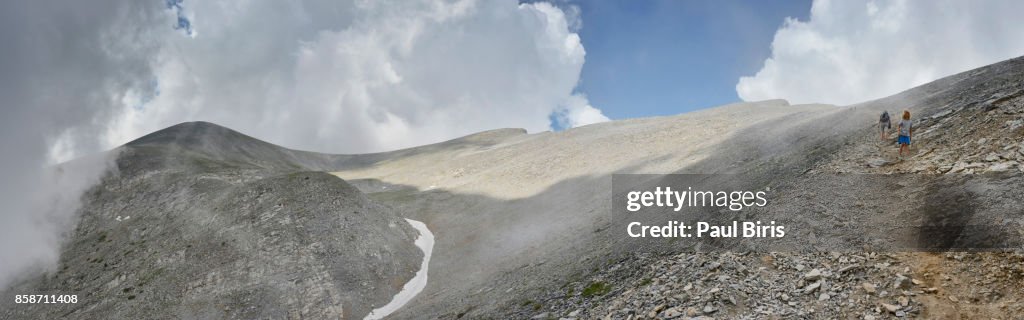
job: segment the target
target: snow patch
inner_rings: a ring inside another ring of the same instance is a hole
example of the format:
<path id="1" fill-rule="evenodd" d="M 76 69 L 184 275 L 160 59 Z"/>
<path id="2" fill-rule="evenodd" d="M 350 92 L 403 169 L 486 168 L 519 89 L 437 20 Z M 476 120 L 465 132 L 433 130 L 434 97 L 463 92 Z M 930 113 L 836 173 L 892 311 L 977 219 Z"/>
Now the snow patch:
<path id="1" fill-rule="evenodd" d="M 427 283 L 429 262 L 434 244 L 434 236 L 423 222 L 410 219 L 405 219 L 412 227 L 418 230 L 420 234 L 413 243 L 422 250 L 424 254 L 420 269 L 410 281 L 405 284 L 400 292 L 395 295 L 389 303 L 370 312 L 363 320 L 373 320 L 382 319 L 400 308 L 410 301 L 424 289 Z"/>

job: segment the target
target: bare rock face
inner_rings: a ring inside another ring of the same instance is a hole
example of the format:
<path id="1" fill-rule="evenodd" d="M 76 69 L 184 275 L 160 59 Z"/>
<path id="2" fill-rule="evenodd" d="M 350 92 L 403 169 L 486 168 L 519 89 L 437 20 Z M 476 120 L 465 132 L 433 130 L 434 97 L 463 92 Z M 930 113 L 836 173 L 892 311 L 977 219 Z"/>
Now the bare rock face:
<path id="1" fill-rule="evenodd" d="M 416 272 L 423 255 L 412 243 L 418 233 L 389 208 L 370 201 L 359 191 L 334 175 L 314 171 L 315 153 L 301 153 L 271 145 L 211 124 L 187 123 L 158 132 L 124 146 L 118 161 L 119 173 L 112 173 L 84 196 L 80 222 L 69 236 L 57 271 L 31 278 L 9 289 L 4 296 L 19 294 L 77 294 L 77 304 L 8 305 L 14 301 L 0 301 L 0 318 L 54 318 L 107 319 L 176 318 L 244 319 L 263 318 L 363 318 L 373 307 L 385 304 Z"/>

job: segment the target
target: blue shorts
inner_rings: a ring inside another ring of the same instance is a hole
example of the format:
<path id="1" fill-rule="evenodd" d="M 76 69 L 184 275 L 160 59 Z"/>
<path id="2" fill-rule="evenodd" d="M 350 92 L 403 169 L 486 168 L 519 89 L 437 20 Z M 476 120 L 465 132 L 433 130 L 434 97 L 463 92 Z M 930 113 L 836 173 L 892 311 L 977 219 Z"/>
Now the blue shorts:
<path id="1" fill-rule="evenodd" d="M 909 136 L 905 136 L 901 135 L 898 138 L 898 143 L 901 144 L 909 145 L 911 142 L 911 140 Z"/>

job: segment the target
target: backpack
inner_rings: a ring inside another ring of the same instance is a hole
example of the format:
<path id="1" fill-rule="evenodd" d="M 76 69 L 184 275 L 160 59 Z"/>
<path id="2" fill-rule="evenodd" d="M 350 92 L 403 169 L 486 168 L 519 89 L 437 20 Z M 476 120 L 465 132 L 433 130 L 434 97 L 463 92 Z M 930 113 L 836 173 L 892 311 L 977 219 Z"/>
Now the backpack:
<path id="1" fill-rule="evenodd" d="M 891 123 L 889 115 L 887 111 L 885 111 L 881 114 L 880 119 L 880 123 L 884 123 L 887 124 L 888 127 L 891 128 Z"/>

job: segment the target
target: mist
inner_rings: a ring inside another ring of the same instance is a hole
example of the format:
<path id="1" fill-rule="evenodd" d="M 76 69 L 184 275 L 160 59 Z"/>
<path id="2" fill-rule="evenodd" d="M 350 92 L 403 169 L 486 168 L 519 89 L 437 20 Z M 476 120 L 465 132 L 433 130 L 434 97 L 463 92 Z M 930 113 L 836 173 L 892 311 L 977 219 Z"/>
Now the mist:
<path id="1" fill-rule="evenodd" d="M 0 167 L 4 182 L 0 190 L 0 222 L 0 287 L 5 287 L 18 277 L 34 275 L 25 271 L 53 270 L 59 258 L 59 246 L 74 223 L 82 192 L 97 182 L 110 166 L 109 154 L 96 153 L 106 145 L 98 139 L 108 129 L 105 124 L 115 113 L 124 92 L 131 90 L 149 76 L 145 42 L 137 40 L 152 30 L 145 28 L 125 28 L 121 26 L 157 18 L 162 14 L 159 3 L 105 1 L 91 2 L 34 1 L 30 2 L 5 2 L 0 9 L 0 40 L 4 45 L 0 67 L 0 95 L 3 99 L 0 120 L 0 147 L 4 153 Z M 74 161 L 67 161 L 87 154 L 94 154 Z M 123 37 L 110 37 L 115 31 Z"/>
<path id="2" fill-rule="evenodd" d="M 397 3 L 321 0 L 295 2 L 103 1 L 83 2 L 42 1 L 0 3 L 0 41 L 5 44 L 0 63 L 0 147 L 5 152 L 0 168 L 4 181 L 0 194 L 0 286 L 6 286 L 29 270 L 50 270 L 57 266 L 61 243 L 75 223 L 81 195 L 110 171 L 113 154 L 103 153 L 143 135 L 186 121 L 210 121 L 286 147 L 334 153 L 361 153 L 427 144 L 493 128 L 514 127 L 537 131 L 550 130 L 554 118 L 562 128 L 609 120 L 580 93 L 576 91 L 585 55 L 573 18 L 551 4 L 509 1 L 402 1 Z"/>
<path id="3" fill-rule="evenodd" d="M 32 276 L 37 274 L 22 272 L 28 270 L 47 272 L 54 271 L 59 259 L 60 247 L 71 231 L 77 221 L 77 211 L 81 205 L 81 196 L 100 181 L 105 175 L 117 173 L 114 161 L 118 154 L 118 150 L 85 156 L 68 162 L 42 168 L 32 177 L 26 177 L 22 185 L 26 198 L 20 199 L 4 199 L 6 203 L 18 205 L 17 210 L 5 215 L 0 240 L 0 289 L 21 277 Z M 4 192 L 10 194 L 9 189 Z"/>

